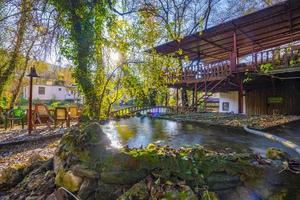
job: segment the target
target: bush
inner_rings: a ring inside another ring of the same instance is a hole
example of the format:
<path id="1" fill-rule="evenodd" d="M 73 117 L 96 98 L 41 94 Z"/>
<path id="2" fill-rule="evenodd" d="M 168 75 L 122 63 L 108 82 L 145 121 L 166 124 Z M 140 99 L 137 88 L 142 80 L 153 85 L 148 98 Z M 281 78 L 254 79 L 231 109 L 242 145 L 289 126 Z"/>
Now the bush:
<path id="1" fill-rule="evenodd" d="M 52 102 L 50 105 L 50 108 L 54 109 L 55 108 L 60 106 L 61 104 L 62 103 L 58 101 L 54 101 L 56 102 Z"/>
<path id="2" fill-rule="evenodd" d="M 14 117 L 21 118 L 25 118 L 26 114 L 26 111 L 23 109 L 19 107 L 18 107 L 14 109 L 13 109 L 12 113 Z"/>
<path id="3" fill-rule="evenodd" d="M 22 106 L 27 105 L 28 104 L 28 100 L 22 97 L 19 99 L 19 105 Z"/>
<path id="4" fill-rule="evenodd" d="M 6 97 L 2 97 L 0 100 L 0 107 L 2 108 L 6 108 L 7 106 L 7 101 Z"/>
<path id="5" fill-rule="evenodd" d="M 268 64 L 263 64 L 260 66 L 260 70 L 264 73 L 268 73 L 270 71 L 274 69 L 272 64 L 270 63 L 266 63 Z"/>

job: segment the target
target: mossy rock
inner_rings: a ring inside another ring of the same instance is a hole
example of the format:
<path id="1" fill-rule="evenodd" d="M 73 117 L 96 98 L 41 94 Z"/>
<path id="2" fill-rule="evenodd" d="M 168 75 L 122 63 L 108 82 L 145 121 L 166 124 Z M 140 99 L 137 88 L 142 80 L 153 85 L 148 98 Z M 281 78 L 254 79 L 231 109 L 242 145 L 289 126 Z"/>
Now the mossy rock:
<path id="1" fill-rule="evenodd" d="M 136 183 L 144 178 L 148 175 L 148 172 L 145 170 L 132 170 L 130 171 L 116 171 L 102 172 L 101 175 L 101 181 L 107 184 L 119 184 L 124 185 Z"/>
<path id="2" fill-rule="evenodd" d="M 110 145 L 111 143 L 107 136 L 104 133 L 101 128 L 99 123 L 94 122 L 85 127 L 85 128 L 83 131 L 83 136 L 85 137 L 85 141 L 89 143 L 87 144 L 100 144 L 106 147 Z"/>
<path id="3" fill-rule="evenodd" d="M 126 191 L 132 186 L 130 185 L 126 185 L 112 184 L 108 184 L 104 183 L 101 181 L 99 181 L 98 184 L 97 191 L 95 195 L 95 198 L 92 199 L 96 199 L 111 200 L 115 200 L 118 198 L 123 194 L 124 194 L 124 191 Z"/>
<path id="4" fill-rule="evenodd" d="M 183 200 L 197 200 L 197 198 L 195 194 L 191 191 L 183 191 L 173 190 L 168 192 L 164 195 L 163 199 L 168 200 L 176 200 L 174 199 Z"/>
<path id="5" fill-rule="evenodd" d="M 171 148 L 167 146 L 159 146 L 152 144 L 143 149 L 114 149 L 110 147 L 106 137 L 102 131 L 98 123 L 93 123 L 80 130 L 75 129 L 68 132 L 63 138 L 57 156 L 64 162 L 58 162 L 58 168 L 56 178 L 56 185 L 65 187 L 71 191 L 78 191 L 82 181 L 81 178 L 85 179 L 86 187 L 89 189 L 89 183 L 86 179 L 102 182 L 102 187 L 97 183 L 92 183 L 98 190 L 88 190 L 101 197 L 107 192 L 107 199 L 114 199 L 118 198 L 122 192 L 119 188 L 127 188 L 139 182 L 149 175 L 162 181 L 170 181 L 174 182 L 183 181 L 191 188 L 196 188 L 206 186 L 212 191 L 220 189 L 233 189 L 241 185 L 247 187 L 255 186 L 256 181 L 262 179 L 265 167 L 253 164 L 252 162 L 253 158 L 250 154 L 218 154 L 212 151 L 207 151 L 202 146 L 197 146 L 190 148 Z M 176 190 L 176 188 L 171 188 L 170 190 L 166 190 L 164 194 L 184 199 L 186 195 L 193 197 L 187 191 Z M 119 192 L 110 189 L 117 184 L 121 187 L 114 187 Z"/>
<path id="6" fill-rule="evenodd" d="M 65 172 L 63 169 L 60 169 L 56 175 L 55 180 L 55 184 L 59 187 L 63 187 L 72 192 L 77 192 L 80 188 L 82 181 L 83 181 L 81 177 L 76 176 L 70 171 Z"/>
<path id="7" fill-rule="evenodd" d="M 147 186 L 144 180 L 137 183 L 135 184 L 121 196 L 116 200 L 148 200 L 150 196 Z"/>
<path id="8" fill-rule="evenodd" d="M 288 191 L 286 190 L 282 190 L 272 195 L 267 199 L 269 200 L 284 200 L 286 199 L 288 195 Z"/>
<path id="9" fill-rule="evenodd" d="M 289 155 L 288 154 L 284 152 L 279 149 L 275 148 L 268 148 L 266 152 L 266 158 L 274 160 L 285 160 L 289 158 Z"/>
<path id="10" fill-rule="evenodd" d="M 216 193 L 214 192 L 206 191 L 205 190 L 202 194 L 201 200 L 219 200 L 219 199 Z"/>
<path id="11" fill-rule="evenodd" d="M 42 163 L 39 163 L 39 165 L 35 165 L 30 171 L 31 166 L 26 167 L 26 171 L 24 168 L 23 173 L 24 177 L 21 182 L 20 182 L 16 185 L 10 188 L 10 190 L 5 193 L 4 194 L 3 199 L 36 199 L 40 198 L 45 199 L 49 195 L 55 190 L 55 186 L 54 181 L 55 175 L 53 169 L 53 164 L 52 159 Z M 0 185 L 1 190 L 3 189 Z M 25 176 L 25 173 L 29 173 L 27 174 Z"/>
<path id="12" fill-rule="evenodd" d="M 12 167 L 10 167 L 6 169 L 1 171 L 0 178 L 0 185 L 1 191 L 2 191 L 6 190 L 15 185 L 19 183 L 24 177 L 23 172 L 23 168 L 19 169 L 16 169 Z"/>
<path id="13" fill-rule="evenodd" d="M 220 190 L 224 190 L 234 188 L 241 184 L 241 182 L 239 176 L 232 176 L 227 174 L 223 172 L 212 173 L 208 178 L 207 176 L 207 183 L 210 189 L 214 191 Z"/>
<path id="14" fill-rule="evenodd" d="M 66 161 L 67 165 L 72 165 L 76 164 L 83 163 L 88 166 L 92 166 L 97 165 L 97 162 L 100 162 L 103 155 L 105 156 L 106 148 L 110 147 L 110 141 L 106 135 L 103 132 L 99 124 L 94 122 L 88 125 L 81 130 L 73 128 L 67 131 L 62 138 L 60 144 L 59 149 L 55 156 L 59 157 L 62 160 Z"/>

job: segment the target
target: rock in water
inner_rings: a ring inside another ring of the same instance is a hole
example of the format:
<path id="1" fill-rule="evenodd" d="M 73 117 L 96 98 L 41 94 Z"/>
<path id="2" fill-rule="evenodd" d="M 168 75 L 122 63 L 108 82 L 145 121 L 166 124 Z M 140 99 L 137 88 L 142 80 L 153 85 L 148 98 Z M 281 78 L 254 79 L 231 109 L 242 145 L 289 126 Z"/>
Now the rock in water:
<path id="1" fill-rule="evenodd" d="M 268 148 L 266 152 L 266 156 L 268 159 L 277 160 L 287 160 L 290 156 L 286 153 L 280 150 L 281 149 L 273 148 Z"/>

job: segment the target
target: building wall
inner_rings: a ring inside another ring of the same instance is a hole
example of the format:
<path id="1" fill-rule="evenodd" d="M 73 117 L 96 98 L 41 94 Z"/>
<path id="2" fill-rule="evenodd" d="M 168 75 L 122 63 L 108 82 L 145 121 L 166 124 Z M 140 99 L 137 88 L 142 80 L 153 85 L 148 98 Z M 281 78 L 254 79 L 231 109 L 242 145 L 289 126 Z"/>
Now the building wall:
<path id="1" fill-rule="evenodd" d="M 297 80 L 282 81 L 272 87 L 272 86 L 267 87 L 263 88 L 257 88 L 246 92 L 247 114 L 251 115 L 266 114 L 281 114 L 300 115 L 300 105 L 299 107 L 300 99 L 300 83 L 299 79 Z M 283 102 L 278 104 L 268 104 L 268 97 L 283 97 Z"/>
<path id="2" fill-rule="evenodd" d="M 219 112 L 222 113 L 227 113 L 229 112 L 238 113 L 238 91 L 230 91 L 228 92 L 223 92 L 219 93 Z M 244 96 L 243 101 L 244 101 L 243 106 L 243 113 L 246 113 L 246 99 Z M 229 104 L 228 110 L 223 110 L 224 105 L 223 104 L 225 103 Z"/>
<path id="3" fill-rule="evenodd" d="M 58 86 L 40 85 L 33 85 L 33 99 L 46 100 L 53 100 L 53 99 L 57 100 L 61 100 L 72 99 L 72 96 L 74 100 L 74 95 L 70 94 L 71 93 L 67 91 L 66 87 L 62 86 Z M 29 96 L 29 86 L 23 88 L 23 98 L 28 98 Z M 41 87 L 45 88 L 45 94 L 39 94 L 39 87 Z"/>

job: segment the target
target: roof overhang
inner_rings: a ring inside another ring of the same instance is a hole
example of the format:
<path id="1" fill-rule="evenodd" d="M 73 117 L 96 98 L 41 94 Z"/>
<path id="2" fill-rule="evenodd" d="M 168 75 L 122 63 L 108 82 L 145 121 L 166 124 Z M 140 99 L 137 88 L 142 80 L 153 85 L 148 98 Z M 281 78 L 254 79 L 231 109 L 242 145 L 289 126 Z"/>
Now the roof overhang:
<path id="1" fill-rule="evenodd" d="M 237 38 L 237 42 L 238 54 L 240 57 L 255 52 L 300 40 L 300 0 L 289 0 L 250 14 L 227 22 L 210 28 L 203 31 L 185 37 L 179 41 L 173 41 L 160 45 L 155 48 L 156 52 L 163 55 L 170 55 L 181 58 L 187 57 L 191 60 L 195 60 L 200 59 L 204 62 L 209 63 L 224 60 L 228 60 L 230 54 L 233 50 L 233 34 L 235 31 Z M 180 48 L 183 52 L 180 56 L 178 52 Z"/>

